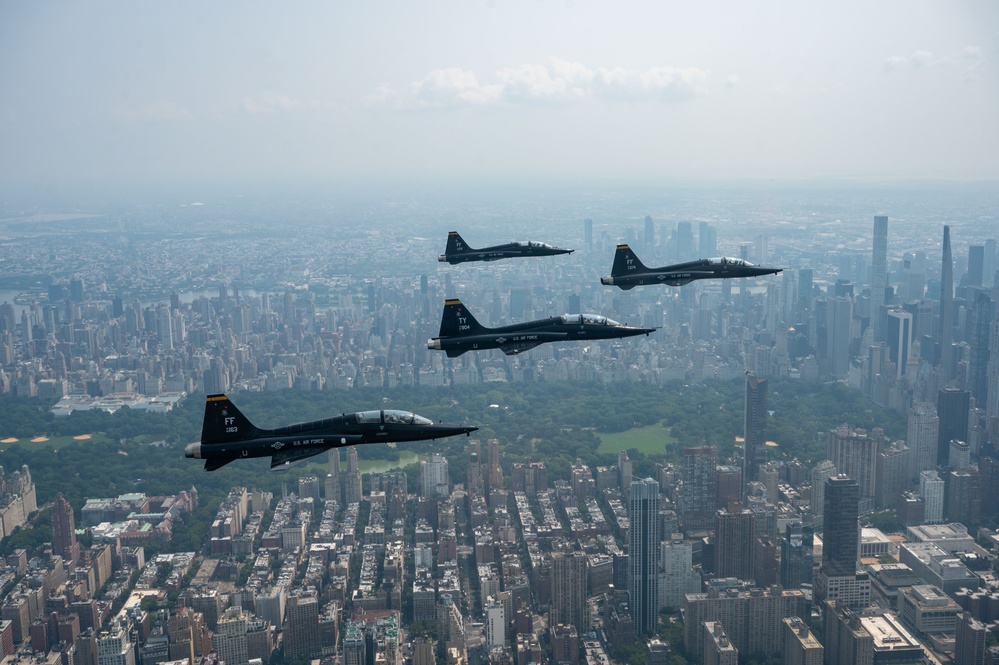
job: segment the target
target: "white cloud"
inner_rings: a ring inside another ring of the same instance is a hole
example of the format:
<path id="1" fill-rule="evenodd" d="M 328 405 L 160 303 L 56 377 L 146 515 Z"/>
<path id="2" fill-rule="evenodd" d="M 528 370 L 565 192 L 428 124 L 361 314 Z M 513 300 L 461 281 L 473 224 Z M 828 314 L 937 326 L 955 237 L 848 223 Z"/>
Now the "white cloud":
<path id="1" fill-rule="evenodd" d="M 115 109 L 114 113 L 116 117 L 124 120 L 136 122 L 167 122 L 191 119 L 192 115 L 185 107 L 176 102 L 165 100 L 158 100 L 140 107 L 124 105 Z"/>
<path id="2" fill-rule="evenodd" d="M 931 68 L 951 66 L 955 64 L 953 59 L 945 56 L 937 57 L 932 52 L 922 49 L 914 51 L 910 56 L 891 55 L 886 58 L 885 63 L 885 68 L 887 72 L 907 65 L 913 68 Z"/>
<path id="3" fill-rule="evenodd" d="M 434 70 L 422 78 L 400 88 L 382 85 L 364 101 L 371 105 L 389 104 L 401 108 L 435 108 L 525 103 L 542 104 L 570 104 L 593 98 L 640 100 L 673 102 L 687 100 L 704 94 L 709 72 L 695 68 L 684 69 L 661 67 L 639 70 L 599 68 L 592 69 L 580 63 L 554 58 L 547 64 L 530 64 L 498 70 L 488 81 L 480 81 L 474 72 L 456 67 Z"/>

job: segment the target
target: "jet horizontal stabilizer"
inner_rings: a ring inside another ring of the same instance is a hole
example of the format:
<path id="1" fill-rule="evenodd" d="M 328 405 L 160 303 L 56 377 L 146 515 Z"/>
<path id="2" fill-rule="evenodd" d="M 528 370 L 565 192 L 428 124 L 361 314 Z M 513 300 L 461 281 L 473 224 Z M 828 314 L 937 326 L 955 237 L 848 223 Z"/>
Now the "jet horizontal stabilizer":
<path id="1" fill-rule="evenodd" d="M 205 466 L 205 471 L 214 471 L 233 461 L 237 457 L 215 457 L 206 459 Z"/>

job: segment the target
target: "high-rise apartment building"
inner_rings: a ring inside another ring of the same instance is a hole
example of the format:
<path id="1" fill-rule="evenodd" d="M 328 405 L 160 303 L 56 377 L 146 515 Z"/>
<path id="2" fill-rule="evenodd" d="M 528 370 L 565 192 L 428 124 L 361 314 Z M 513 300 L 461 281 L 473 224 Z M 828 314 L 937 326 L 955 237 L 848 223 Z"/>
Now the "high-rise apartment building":
<path id="1" fill-rule="evenodd" d="M 955 642 L 954 665 L 984 665 L 985 659 L 986 639 L 987 627 L 969 612 L 959 613 L 956 627 Z"/>
<path id="2" fill-rule="evenodd" d="M 629 529 L 628 586 L 633 623 L 637 634 L 648 635 L 657 632 L 659 608 L 659 593 L 658 588 L 660 544 L 658 511 L 659 497 L 659 483 L 651 478 L 632 481 L 628 503 Z"/>
<path id="3" fill-rule="evenodd" d="M 684 448 L 682 475 L 683 483 L 680 489 L 679 514 L 684 529 L 697 529 L 710 528 L 714 524 L 717 499 L 716 469 L 718 460 L 716 446 L 698 446 Z"/>
<path id="4" fill-rule="evenodd" d="M 123 623 L 114 623 L 109 629 L 100 632 L 97 638 L 97 665 L 136 665 L 135 647 L 130 638 L 129 632 Z"/>
<path id="5" fill-rule="evenodd" d="M 746 390 L 744 406 L 744 452 L 742 480 L 744 493 L 746 484 L 758 478 L 760 465 L 766 462 L 766 445 L 768 410 L 768 388 L 767 379 L 748 374 L 746 381 Z"/>
<path id="6" fill-rule="evenodd" d="M 660 607 L 679 609 L 682 605 L 684 596 L 688 593 L 695 593 L 701 590 L 701 574 L 693 568 L 693 550 L 692 543 L 688 542 L 668 540 L 662 543 L 660 555 L 662 574 L 660 580 Z"/>
<path id="7" fill-rule="evenodd" d="M 937 470 L 925 470 L 920 473 L 920 495 L 924 502 L 924 519 L 926 524 L 934 524 L 943 522 L 945 487 L 945 481 L 938 474 Z"/>
<path id="8" fill-rule="evenodd" d="M 290 598 L 287 606 L 285 627 L 283 638 L 285 656 L 290 659 L 305 658 L 318 658 L 322 653 L 322 638 L 319 626 L 319 606 L 317 598 L 313 595 L 297 595 Z"/>
<path id="9" fill-rule="evenodd" d="M 248 629 L 248 615 L 244 613 L 241 607 L 231 607 L 219 618 L 217 629 L 213 638 L 213 645 L 218 655 L 219 659 L 229 665 L 247 665 L 249 660 L 247 635 Z"/>
<path id="10" fill-rule="evenodd" d="M 429 460 L 421 460 L 421 494 L 424 498 L 433 499 L 449 496 L 448 465 L 447 459 L 438 453 L 434 453 Z"/>
<path id="11" fill-rule="evenodd" d="M 53 546 L 53 551 L 63 557 L 64 565 L 72 567 L 79 560 L 80 548 L 75 535 L 75 522 L 73 509 L 60 492 L 55 500 L 52 512 Z"/>
<path id="12" fill-rule="evenodd" d="M 851 477 L 859 487 L 861 502 L 870 507 L 876 492 L 876 473 L 878 454 L 884 440 L 883 432 L 876 428 L 871 432 L 861 429 L 854 429 L 844 425 L 830 432 L 827 444 L 827 456 L 835 465 L 837 473 Z M 827 499 L 825 506 L 829 505 Z"/>
<path id="13" fill-rule="evenodd" d="M 823 665 L 824 653 L 824 647 L 818 639 L 811 631 L 807 623 L 800 617 L 787 617 L 782 620 L 784 627 L 784 638 L 783 659 L 784 665 Z"/>
<path id="14" fill-rule="evenodd" d="M 555 615 L 555 623 L 575 626 L 578 633 L 585 633 L 590 629 L 589 614 L 587 606 L 587 587 L 588 577 L 587 558 L 584 552 L 556 553 L 552 558 L 552 604 Z"/>
<path id="15" fill-rule="evenodd" d="M 358 462 L 358 455 L 356 447 L 352 446 L 347 448 L 347 468 L 346 472 L 341 474 L 341 479 L 343 487 L 343 494 L 345 504 L 359 503 L 363 497 L 362 485 Z"/>
<path id="16" fill-rule="evenodd" d="M 743 580 L 753 580 L 754 561 L 753 556 L 756 537 L 756 513 L 740 504 L 732 504 L 726 508 L 718 510 L 716 514 L 716 576 L 720 578 L 733 577 Z"/>
<path id="17" fill-rule="evenodd" d="M 910 460 L 909 479 L 917 478 L 922 471 L 936 469 L 939 434 L 939 421 L 935 404 L 928 402 L 914 402 L 909 410 L 908 415 L 908 429 L 907 444 L 911 451 Z"/>

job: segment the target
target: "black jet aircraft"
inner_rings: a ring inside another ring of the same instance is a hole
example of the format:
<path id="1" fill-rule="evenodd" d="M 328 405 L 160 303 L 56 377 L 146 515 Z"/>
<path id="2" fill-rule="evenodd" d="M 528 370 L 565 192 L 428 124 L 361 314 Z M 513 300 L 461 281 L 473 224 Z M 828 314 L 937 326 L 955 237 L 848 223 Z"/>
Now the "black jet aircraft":
<path id="1" fill-rule="evenodd" d="M 638 285 L 663 284 L 671 286 L 681 286 L 695 280 L 704 279 L 749 277 L 779 273 L 783 269 L 757 266 L 741 259 L 725 257 L 702 259 L 656 268 L 648 268 L 641 262 L 628 245 L 617 245 L 611 276 L 601 278 L 602 285 L 614 285 L 626 291 Z"/>
<path id="2" fill-rule="evenodd" d="M 286 467 L 332 448 L 361 444 L 414 441 L 442 438 L 475 431 L 477 427 L 437 424 L 426 418 L 407 411 L 391 410 L 375 410 L 352 413 L 316 421 L 300 423 L 269 430 L 255 427 L 232 403 L 225 394 L 207 396 L 201 441 L 188 444 L 185 449 L 186 458 L 205 459 L 205 471 L 213 471 L 235 460 L 271 456 L 271 469 Z"/>
<path id="3" fill-rule="evenodd" d="M 656 328 L 643 328 L 627 326 L 600 315 L 590 314 L 567 314 L 531 322 L 513 324 L 496 328 L 488 328 L 479 324 L 458 299 L 445 300 L 439 336 L 428 340 L 428 349 L 445 351 L 448 357 L 457 357 L 469 351 L 499 348 L 507 355 L 514 355 L 548 342 L 607 339 L 634 336 L 654 332 Z"/>
<path id="4" fill-rule="evenodd" d="M 473 261 L 492 261 L 509 258 L 547 256 L 571 253 L 574 250 L 558 248 L 542 242 L 529 241 L 515 242 L 478 249 L 471 248 L 456 231 L 450 231 L 448 237 L 445 254 L 439 256 L 439 261 L 454 264 Z"/>

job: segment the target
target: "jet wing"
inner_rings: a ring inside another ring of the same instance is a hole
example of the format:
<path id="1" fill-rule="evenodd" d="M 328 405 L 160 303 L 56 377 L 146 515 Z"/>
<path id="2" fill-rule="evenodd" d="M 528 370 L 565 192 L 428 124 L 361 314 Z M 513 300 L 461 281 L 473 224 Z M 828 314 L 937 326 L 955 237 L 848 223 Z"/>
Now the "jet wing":
<path id="1" fill-rule="evenodd" d="M 681 286 L 687 284 L 696 279 L 710 278 L 716 275 L 712 272 L 706 271 L 693 271 L 688 270 L 663 273 L 656 275 L 656 279 L 666 284 L 673 286 Z"/>
<path id="2" fill-rule="evenodd" d="M 522 342 L 505 344 L 498 347 L 507 355 L 515 355 L 533 348 L 541 344 L 541 341 L 533 341 L 531 342 Z"/>
<path id="3" fill-rule="evenodd" d="M 271 470 L 284 469 L 326 451 L 326 448 L 316 448 L 312 448 L 284 450 L 276 452 L 271 456 Z"/>

